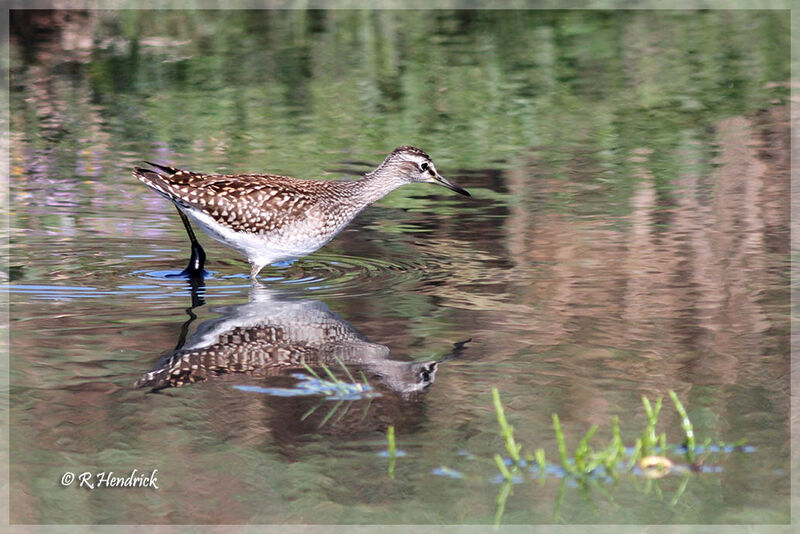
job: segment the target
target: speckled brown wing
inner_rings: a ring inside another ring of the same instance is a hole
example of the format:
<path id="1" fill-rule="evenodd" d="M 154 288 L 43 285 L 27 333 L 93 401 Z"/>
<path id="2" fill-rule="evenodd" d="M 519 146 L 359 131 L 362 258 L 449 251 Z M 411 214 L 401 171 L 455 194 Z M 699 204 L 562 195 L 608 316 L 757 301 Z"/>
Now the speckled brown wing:
<path id="1" fill-rule="evenodd" d="M 218 222 L 234 230 L 263 234 L 276 230 L 287 220 L 299 221 L 318 198 L 309 190 L 309 186 L 325 186 L 324 182 L 306 182 L 279 175 L 259 174 L 229 175 L 206 175 L 150 163 L 159 170 L 157 171 L 137 167 L 134 174 L 143 182 L 180 206 L 200 210 L 212 217 Z"/>

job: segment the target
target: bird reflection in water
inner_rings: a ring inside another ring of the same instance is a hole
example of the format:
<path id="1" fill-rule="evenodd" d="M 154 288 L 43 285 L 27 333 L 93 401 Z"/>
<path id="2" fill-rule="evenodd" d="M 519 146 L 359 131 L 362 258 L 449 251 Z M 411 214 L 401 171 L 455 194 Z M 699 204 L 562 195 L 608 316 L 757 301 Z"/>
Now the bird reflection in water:
<path id="1" fill-rule="evenodd" d="M 323 426 L 353 431 L 353 420 L 361 430 L 399 423 L 396 419 L 419 419 L 413 414 L 421 409 L 421 394 L 434 380 L 437 370 L 443 362 L 460 356 L 469 340 L 454 344 L 453 350 L 441 359 L 424 361 L 403 361 L 391 359 L 389 347 L 368 340 L 320 301 L 288 298 L 273 290 L 254 283 L 247 304 L 210 308 L 220 317 L 200 323 L 192 334 L 188 335 L 191 323 L 197 319 L 193 309 L 205 303 L 201 295 L 202 281 L 192 280 L 192 307 L 187 310 L 190 319 L 183 325 L 177 347 L 159 359 L 153 369 L 139 379 L 136 386 L 157 391 L 205 381 L 228 388 L 219 400 L 230 405 L 227 418 L 247 417 L 244 406 L 233 406 L 244 398 L 262 398 L 272 412 L 280 412 L 281 426 L 286 430 L 287 423 L 316 428 Z M 316 397 L 280 397 L 236 390 L 233 386 L 243 383 L 286 389 L 297 383 L 296 373 L 308 374 L 305 364 L 325 378 L 327 368 L 343 381 L 351 382 L 350 377 L 365 377 L 376 398 L 364 398 L 338 407 L 340 413 L 330 413 L 337 403 Z M 356 413 L 358 417 L 344 415 L 344 409 Z"/>

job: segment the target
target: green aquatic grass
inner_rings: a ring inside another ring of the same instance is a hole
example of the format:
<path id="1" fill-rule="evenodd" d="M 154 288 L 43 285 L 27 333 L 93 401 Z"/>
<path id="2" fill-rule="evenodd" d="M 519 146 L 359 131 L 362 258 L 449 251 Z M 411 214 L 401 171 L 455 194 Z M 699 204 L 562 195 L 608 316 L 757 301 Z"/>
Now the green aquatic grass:
<path id="1" fill-rule="evenodd" d="M 660 440 L 656 434 L 656 428 L 661 410 L 662 406 L 662 398 L 659 397 L 656 401 L 655 406 L 652 406 L 648 398 L 642 395 L 642 402 L 644 406 L 648 421 L 647 425 L 642 434 L 641 441 L 641 454 L 644 456 L 649 456 Z"/>
<path id="2" fill-rule="evenodd" d="M 554 465 L 565 474 L 584 481 L 595 474 L 598 468 L 603 467 L 603 472 L 615 480 L 623 473 L 633 471 L 643 458 L 670 453 L 666 432 L 658 432 L 658 424 L 662 414 L 663 400 L 660 396 L 653 402 L 643 395 L 642 402 L 647 419 L 644 430 L 635 437 L 632 447 L 626 447 L 620 432 L 618 415 L 613 417 L 611 423 L 611 438 L 604 446 L 596 447 L 590 442 L 600 427 L 594 425 L 581 437 L 573 451 L 569 450 L 558 414 L 552 413 L 553 428 L 558 450 L 558 460 Z M 516 440 L 513 427 L 508 420 L 497 388 L 492 388 L 492 400 L 499 429 L 511 465 L 500 452 L 493 454 L 492 462 L 506 482 L 513 482 L 523 464 L 535 464 L 540 478 L 546 476 L 549 465 L 544 448 L 536 448 L 534 452 L 525 454 L 522 461 L 523 445 Z M 684 457 L 689 465 L 703 462 L 695 457 L 697 448 L 693 426 L 684 407 L 673 390 L 668 390 L 669 395 L 681 420 L 681 425 L 686 436 Z M 711 453 L 708 448 L 712 440 L 706 440 L 704 457 Z M 660 476 L 669 473 L 672 468 L 668 467 Z M 676 446 L 671 449 L 673 453 L 680 446 Z M 675 469 L 688 469 L 685 465 Z"/>
<path id="3" fill-rule="evenodd" d="M 585 435 L 580 440 L 571 458 L 568 454 L 565 440 L 558 415 L 552 414 L 554 431 L 557 441 L 561 466 L 565 471 L 579 478 L 593 473 L 601 464 L 611 476 L 616 478 L 618 461 L 625 453 L 625 448 L 619 433 L 618 418 L 614 417 L 612 421 L 612 439 L 606 447 L 601 449 L 595 449 L 591 446 L 590 441 L 598 429 L 598 425 L 592 425 Z M 544 450 L 540 454 L 542 458 L 542 462 L 537 461 L 540 470 L 544 469 Z"/>
<path id="4" fill-rule="evenodd" d="M 353 376 L 350 371 L 341 359 L 336 356 L 336 360 L 340 365 L 351 382 L 346 382 L 336 377 L 328 366 L 324 363 L 320 365 L 328 379 L 323 378 L 308 365 L 305 361 L 301 362 L 304 369 L 320 382 L 332 385 L 337 390 L 342 394 L 351 394 L 355 392 L 359 392 L 366 391 L 370 386 L 362 370 L 361 374 L 362 382 L 359 383 Z"/>
<path id="5" fill-rule="evenodd" d="M 507 468 L 505 464 L 501 455 L 499 454 L 495 454 L 494 457 L 495 464 L 497 465 L 498 469 L 504 478 L 508 481 L 513 481 L 513 475 L 512 471 Z"/>
<path id="6" fill-rule="evenodd" d="M 574 468 L 568 460 L 565 440 L 558 415 L 554 413 L 552 416 L 554 431 L 556 436 L 559 454 L 562 465 L 567 471 L 574 472 Z"/>
<path id="7" fill-rule="evenodd" d="M 616 478 L 617 470 L 615 469 L 620 459 L 624 456 L 625 450 L 619 430 L 619 419 L 617 415 L 612 418 L 612 439 L 604 451 L 600 460 L 607 472 L 614 478 Z"/>
<path id="8" fill-rule="evenodd" d="M 626 466 L 626 470 L 631 470 L 635 466 L 637 461 L 642 457 L 642 438 L 636 438 L 634 445 L 634 450 L 627 465 Z"/>
<path id="9" fill-rule="evenodd" d="M 330 390 L 321 392 L 327 399 L 336 394 L 351 395 L 367 392 L 371 388 L 362 370 L 360 383 L 355 379 L 350 371 L 338 356 L 336 359 L 350 380 L 350 382 L 346 382 L 337 378 L 326 364 L 320 364 L 327 378 L 322 377 L 304 361 L 301 362 L 305 370 L 321 383 L 331 386 Z M 319 428 L 323 428 L 329 421 L 338 422 L 347 414 L 351 406 L 351 401 L 347 399 L 339 399 L 328 411 L 320 423 Z M 304 421 L 319 409 L 326 401 L 322 400 L 302 415 L 300 420 Z M 361 420 L 365 418 L 372 402 L 370 395 L 369 402 L 365 405 Z M 338 417 L 332 418 L 338 413 Z"/>
<path id="10" fill-rule="evenodd" d="M 558 414 L 552 413 L 553 428 L 558 450 L 558 460 L 548 463 L 545 449 L 541 447 L 522 455 L 523 445 L 515 438 L 513 425 L 509 422 L 497 388 L 491 390 L 493 407 L 507 458 L 500 452 L 493 453 L 491 459 L 477 458 L 481 464 L 489 463 L 495 466 L 501 477 L 494 477 L 501 484 L 495 499 L 496 510 L 494 525 L 498 528 L 515 484 L 524 483 L 526 474 L 544 484 L 547 478 L 560 478 L 562 482 L 554 510 L 554 521 L 558 520 L 568 477 L 578 482 L 579 489 L 587 500 L 590 489 L 596 489 L 613 502 L 613 495 L 602 486 L 607 476 L 616 484 L 622 474 L 633 474 L 648 478 L 643 487 L 637 483 L 637 488 L 646 494 L 653 494 L 663 499 L 658 479 L 672 473 L 682 473 L 682 480 L 668 503 L 674 507 L 685 492 L 689 482 L 711 452 L 709 446 L 712 440 L 706 440 L 701 458 L 696 458 L 697 448 L 693 426 L 685 408 L 672 390 L 667 390 L 681 421 L 681 425 L 686 437 L 682 445 L 670 446 L 667 441 L 667 433 L 657 431 L 664 403 L 661 397 L 652 402 L 646 396 L 642 396 L 642 403 L 646 416 L 645 428 L 634 438 L 633 446 L 626 446 L 620 431 L 620 421 L 617 415 L 611 419 L 611 438 L 604 446 L 596 446 L 591 443 L 600 427 L 593 425 L 580 438 L 574 449 L 570 451 Z M 391 426 L 387 435 L 391 461 L 389 471 L 390 478 L 394 478 L 394 431 Z M 682 454 L 687 463 L 683 464 L 674 463 L 665 456 L 669 454 Z M 451 478 L 466 478 L 458 471 L 442 466 L 438 471 L 458 475 Z M 727 446 L 718 442 L 720 450 Z M 647 457 L 647 463 L 640 462 Z M 741 445 L 743 440 L 733 445 Z"/>
<path id="11" fill-rule="evenodd" d="M 695 440 L 693 426 L 683 405 L 673 390 L 669 390 L 668 393 L 673 402 L 676 410 L 681 417 L 681 425 L 686 435 L 687 459 L 690 461 L 694 461 Z"/>
<path id="12" fill-rule="evenodd" d="M 498 529 L 505 510 L 507 500 L 509 495 L 513 494 L 513 480 L 506 480 L 502 485 L 495 499 L 496 508 L 494 520 L 494 530 Z"/>
<path id="13" fill-rule="evenodd" d="M 573 456 L 575 469 L 579 474 L 588 474 L 594 471 L 600 462 L 598 453 L 595 452 L 589 444 L 589 441 L 597 431 L 597 425 L 593 425 L 580 441 Z"/>
<path id="14" fill-rule="evenodd" d="M 577 479 L 583 492 L 596 487 L 612 500 L 612 496 L 600 486 L 597 478 L 593 476 L 602 465 L 604 474 L 617 482 L 622 473 L 633 473 L 643 458 L 655 456 L 652 462 L 654 467 L 640 467 L 647 480 L 642 491 L 656 494 L 659 498 L 663 498 L 657 479 L 675 471 L 683 473 L 681 482 L 669 502 L 671 506 L 675 506 L 694 475 L 692 467 L 703 463 L 704 459 L 711 453 L 709 449 L 710 440 L 705 440 L 705 451 L 701 460 L 696 458 L 696 444 L 693 426 L 684 407 L 673 390 L 667 390 L 681 421 L 681 425 L 686 437 L 684 443 L 686 450 L 684 457 L 689 465 L 673 465 L 662 456 L 670 453 L 666 432 L 657 432 L 663 405 L 661 396 L 652 402 L 645 395 L 641 398 L 647 419 L 644 430 L 635 437 L 632 448 L 626 447 L 619 428 L 619 416 L 613 416 L 611 423 L 611 439 L 604 447 L 595 448 L 591 442 L 599 427 L 593 424 L 580 439 L 570 454 L 558 414 L 552 413 L 553 429 L 558 447 L 558 461 L 552 466 L 556 469 L 550 472 L 562 477 L 562 483 L 554 512 L 555 520 L 559 517 L 565 489 L 565 478 L 570 477 Z M 499 526 L 509 497 L 513 492 L 513 485 L 522 481 L 520 476 L 525 463 L 521 461 L 522 444 L 514 438 L 514 427 L 509 423 L 497 388 L 492 388 L 492 400 L 505 449 L 511 460 L 510 467 L 500 452 L 493 455 L 493 462 L 502 477 L 502 484 L 496 498 L 495 528 Z M 548 465 L 545 448 L 538 448 L 524 456 L 527 463 L 536 465 L 539 479 L 543 482 L 548 473 Z M 676 452 L 679 446 L 674 446 L 672 453 Z"/>
<path id="15" fill-rule="evenodd" d="M 320 428 L 324 426 L 340 408 L 344 402 L 343 400 L 339 400 L 328 412 L 319 425 Z"/>
<path id="16" fill-rule="evenodd" d="M 390 425 L 387 430 L 387 448 L 389 459 L 388 474 L 391 480 L 395 478 L 396 449 L 395 436 L 395 429 L 393 425 Z"/>
<path id="17" fill-rule="evenodd" d="M 518 465 L 520 461 L 520 455 L 521 445 L 517 444 L 514 438 L 514 429 L 508 422 L 505 416 L 504 410 L 500 399 L 498 387 L 492 387 L 492 397 L 497 419 L 501 429 L 501 434 L 505 443 L 506 449 L 514 463 Z"/>
<path id="18" fill-rule="evenodd" d="M 538 448 L 535 452 L 535 460 L 539 469 L 540 476 L 544 476 L 546 472 L 546 465 L 547 467 L 546 458 L 546 454 L 544 448 Z"/>

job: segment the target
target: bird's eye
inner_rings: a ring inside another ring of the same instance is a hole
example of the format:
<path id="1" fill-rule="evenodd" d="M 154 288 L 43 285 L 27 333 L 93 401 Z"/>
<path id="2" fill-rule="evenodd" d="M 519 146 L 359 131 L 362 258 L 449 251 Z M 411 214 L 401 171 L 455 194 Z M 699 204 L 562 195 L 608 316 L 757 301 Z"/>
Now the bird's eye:
<path id="1" fill-rule="evenodd" d="M 425 162 L 420 165 L 420 168 L 423 172 L 427 170 L 428 168 L 428 164 Z"/>

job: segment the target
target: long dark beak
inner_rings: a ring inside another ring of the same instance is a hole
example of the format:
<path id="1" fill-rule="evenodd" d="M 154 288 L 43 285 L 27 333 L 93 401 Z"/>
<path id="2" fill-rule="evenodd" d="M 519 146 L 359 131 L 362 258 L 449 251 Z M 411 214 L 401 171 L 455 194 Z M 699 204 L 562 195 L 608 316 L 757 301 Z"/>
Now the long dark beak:
<path id="1" fill-rule="evenodd" d="M 469 197 L 471 196 L 469 192 L 462 188 L 452 183 L 439 174 L 437 173 L 434 179 L 441 185 L 462 195 Z"/>

